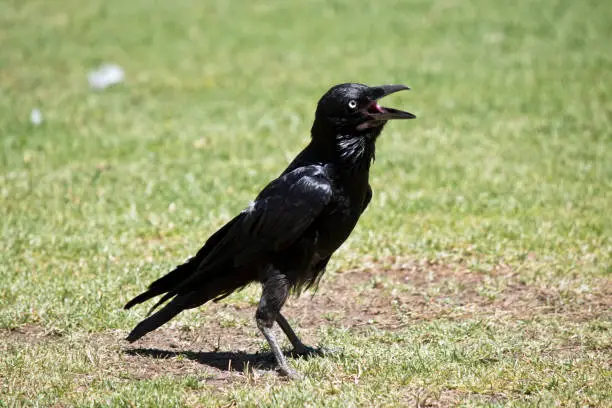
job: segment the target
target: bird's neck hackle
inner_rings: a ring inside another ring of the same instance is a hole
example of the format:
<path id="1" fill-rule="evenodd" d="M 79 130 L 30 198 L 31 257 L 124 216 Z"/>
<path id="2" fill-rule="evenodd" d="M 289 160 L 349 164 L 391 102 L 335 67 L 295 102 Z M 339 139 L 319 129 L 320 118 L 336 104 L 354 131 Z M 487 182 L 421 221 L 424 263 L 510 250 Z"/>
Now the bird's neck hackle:
<path id="1" fill-rule="evenodd" d="M 331 160 L 341 165 L 340 168 L 351 172 L 368 171 L 372 161 L 375 159 L 375 142 L 382 129 L 369 128 L 367 132 L 343 131 L 322 125 L 315 122 L 312 129 L 311 134 L 312 139 L 311 144 L 317 146 L 320 151 L 324 150 L 328 153 Z"/>

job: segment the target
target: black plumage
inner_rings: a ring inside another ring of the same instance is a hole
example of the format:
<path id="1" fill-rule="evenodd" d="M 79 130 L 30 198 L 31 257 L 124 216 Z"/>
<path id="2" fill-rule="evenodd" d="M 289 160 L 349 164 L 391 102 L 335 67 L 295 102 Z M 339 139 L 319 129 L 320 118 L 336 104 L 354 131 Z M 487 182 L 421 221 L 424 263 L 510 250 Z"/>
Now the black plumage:
<path id="1" fill-rule="evenodd" d="M 369 169 L 375 153 L 375 143 L 388 119 L 414 119 L 411 113 L 379 106 L 377 100 L 389 94 L 409 88 L 402 85 L 387 85 L 372 87 L 360 84 L 348 83 L 332 87 L 319 101 L 311 131 L 311 141 L 278 178 L 269 183 L 249 206 L 210 237 L 194 257 L 151 284 L 146 292 L 139 295 L 125 305 L 126 309 L 160 295 L 164 295 L 150 311 L 151 315 L 136 326 L 126 339 L 131 342 L 164 324 L 183 310 L 197 307 L 211 300 L 219 300 L 254 281 L 260 282 L 263 288 L 260 302 L 256 312 L 257 324 L 274 352 L 281 373 L 292 377 L 296 374 L 288 365 L 271 329 L 275 320 L 288 337 L 298 354 L 314 351 L 299 340 L 280 311 L 291 290 L 298 292 L 318 282 L 331 256 L 348 237 L 370 201 L 372 193 L 369 183 Z"/>

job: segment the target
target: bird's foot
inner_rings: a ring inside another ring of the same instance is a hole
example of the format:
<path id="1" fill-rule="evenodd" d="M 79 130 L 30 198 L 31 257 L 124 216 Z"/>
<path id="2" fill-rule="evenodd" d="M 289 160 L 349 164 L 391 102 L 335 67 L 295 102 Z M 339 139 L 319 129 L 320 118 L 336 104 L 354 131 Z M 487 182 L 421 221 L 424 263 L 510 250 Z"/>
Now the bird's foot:
<path id="1" fill-rule="evenodd" d="M 292 380 L 299 380 L 303 378 L 302 375 L 295 370 L 291 368 L 287 365 L 282 365 L 278 367 L 279 374 Z"/>
<path id="2" fill-rule="evenodd" d="M 307 357 L 316 356 L 324 356 L 337 353 L 339 349 L 322 347 L 320 348 L 316 348 L 301 344 L 294 348 L 291 353 L 292 355 L 300 357 L 303 356 Z"/>
<path id="3" fill-rule="evenodd" d="M 291 355 L 298 357 L 306 356 L 307 357 L 320 355 L 319 349 L 302 344 L 298 344 L 300 345 L 295 346 L 293 350 L 291 351 Z"/>

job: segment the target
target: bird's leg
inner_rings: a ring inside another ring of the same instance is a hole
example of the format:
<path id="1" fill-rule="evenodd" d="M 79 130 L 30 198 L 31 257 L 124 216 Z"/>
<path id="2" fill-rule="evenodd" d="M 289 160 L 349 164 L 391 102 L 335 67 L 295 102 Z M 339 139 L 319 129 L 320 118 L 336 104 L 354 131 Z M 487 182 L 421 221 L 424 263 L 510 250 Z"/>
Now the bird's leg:
<path id="1" fill-rule="evenodd" d="M 279 371 L 281 374 L 291 378 L 300 378 L 296 371 L 290 368 L 284 355 L 272 330 L 273 325 L 289 293 L 289 283 L 283 274 L 271 275 L 263 284 L 262 295 L 256 313 L 256 321 L 258 327 L 266 339 L 277 361 Z"/>
<path id="2" fill-rule="evenodd" d="M 315 349 L 306 345 L 300 340 L 283 315 L 279 312 L 276 318 L 276 321 L 279 325 L 291 343 L 294 349 L 293 352 L 298 355 L 307 355 L 318 354 L 318 351 Z"/>

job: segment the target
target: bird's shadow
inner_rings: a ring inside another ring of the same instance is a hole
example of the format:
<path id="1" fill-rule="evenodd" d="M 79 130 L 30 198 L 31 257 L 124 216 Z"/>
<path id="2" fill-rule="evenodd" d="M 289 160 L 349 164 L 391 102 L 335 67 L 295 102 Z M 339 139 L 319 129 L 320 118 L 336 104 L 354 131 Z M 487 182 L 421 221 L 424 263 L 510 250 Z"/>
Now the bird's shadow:
<path id="1" fill-rule="evenodd" d="M 167 359 L 180 356 L 199 363 L 224 371 L 243 371 L 251 369 L 273 370 L 277 366 L 276 361 L 272 352 L 259 352 L 255 353 L 237 352 L 206 352 L 184 351 L 174 351 L 151 348 L 132 348 L 123 350 L 125 354 L 137 356 L 143 356 L 158 359 Z M 291 351 L 286 351 L 284 354 L 289 357 L 309 359 L 315 355 L 299 355 Z"/>

